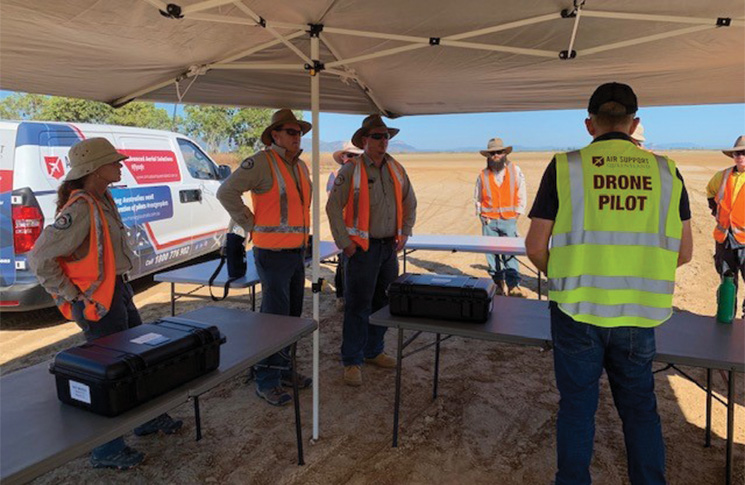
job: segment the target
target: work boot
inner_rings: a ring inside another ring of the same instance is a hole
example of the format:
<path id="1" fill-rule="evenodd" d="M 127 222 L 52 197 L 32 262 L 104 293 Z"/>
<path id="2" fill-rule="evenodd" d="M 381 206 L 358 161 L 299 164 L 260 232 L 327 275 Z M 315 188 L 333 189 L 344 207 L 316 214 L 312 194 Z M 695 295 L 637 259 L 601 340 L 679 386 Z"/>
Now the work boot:
<path id="1" fill-rule="evenodd" d="M 497 281 L 495 280 L 494 282 L 496 286 L 496 290 L 495 295 L 502 296 L 506 295 L 504 281 Z"/>
<path id="2" fill-rule="evenodd" d="M 144 454 L 133 449 L 126 445 L 122 450 L 112 454 L 104 456 L 97 456 L 91 453 L 90 462 L 93 468 L 108 468 L 120 470 L 128 470 L 140 464 L 144 459 Z"/>
<path id="3" fill-rule="evenodd" d="M 285 391 L 281 386 L 264 390 L 256 389 L 256 395 L 266 401 L 271 405 L 276 406 L 283 406 L 289 404 L 292 400 L 292 396 Z"/>
<path id="4" fill-rule="evenodd" d="M 298 386 L 299 389 L 304 389 L 309 388 L 312 384 L 312 378 L 304 375 L 298 372 L 297 374 Z M 293 376 L 291 371 L 282 371 L 281 376 L 281 384 L 283 387 L 292 388 L 293 384 Z"/>
<path id="5" fill-rule="evenodd" d="M 361 366 L 359 365 L 344 366 L 344 383 L 348 385 L 357 387 L 362 385 L 362 379 Z"/>
<path id="6" fill-rule="evenodd" d="M 383 353 L 379 353 L 376 357 L 372 358 L 366 358 L 365 362 L 369 364 L 374 365 L 378 367 L 390 369 L 396 367 L 397 360 Z"/>
<path id="7" fill-rule="evenodd" d="M 165 413 L 135 428 L 133 433 L 137 436 L 144 436 L 156 433 L 160 431 L 168 435 L 176 433 L 181 428 L 184 423 L 180 420 L 175 420 Z"/>
<path id="8" fill-rule="evenodd" d="M 526 296 L 523 291 L 519 286 L 513 286 L 508 289 L 508 295 L 512 297 L 525 298 Z"/>

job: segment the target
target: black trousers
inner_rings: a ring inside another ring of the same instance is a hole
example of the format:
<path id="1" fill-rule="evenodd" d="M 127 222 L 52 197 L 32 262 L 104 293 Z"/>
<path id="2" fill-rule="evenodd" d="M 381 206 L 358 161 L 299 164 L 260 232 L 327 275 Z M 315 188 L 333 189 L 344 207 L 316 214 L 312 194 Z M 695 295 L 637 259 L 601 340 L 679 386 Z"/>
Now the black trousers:
<path id="1" fill-rule="evenodd" d="M 83 331 L 87 341 L 102 337 L 140 325 L 142 321 L 139 313 L 133 302 L 133 290 L 130 284 L 124 281 L 121 276 L 117 276 L 114 292 L 112 299 L 111 306 L 108 313 L 98 321 L 89 321 L 83 316 L 84 302 L 76 302 L 72 307 L 72 315 L 77 324 Z"/>

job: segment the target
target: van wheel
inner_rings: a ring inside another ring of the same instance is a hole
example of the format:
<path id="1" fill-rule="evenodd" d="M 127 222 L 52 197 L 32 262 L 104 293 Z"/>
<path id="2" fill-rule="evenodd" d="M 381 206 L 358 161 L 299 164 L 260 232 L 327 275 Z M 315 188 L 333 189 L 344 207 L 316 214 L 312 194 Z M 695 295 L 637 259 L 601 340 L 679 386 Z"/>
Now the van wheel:
<path id="1" fill-rule="evenodd" d="M 63 323 L 67 322 L 67 320 L 56 307 L 39 309 L 23 312 L 8 312 L 2 314 L 2 327 L 6 330 L 12 329 L 33 328 L 42 328 L 54 326 Z"/>

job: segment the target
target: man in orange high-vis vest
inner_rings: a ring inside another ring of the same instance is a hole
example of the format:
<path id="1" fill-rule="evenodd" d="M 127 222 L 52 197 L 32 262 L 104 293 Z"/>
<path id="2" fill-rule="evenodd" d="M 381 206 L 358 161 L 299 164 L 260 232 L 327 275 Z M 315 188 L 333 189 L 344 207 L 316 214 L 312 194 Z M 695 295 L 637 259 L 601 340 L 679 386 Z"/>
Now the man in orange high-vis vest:
<path id="1" fill-rule="evenodd" d="M 738 287 L 738 272 L 745 281 L 745 135 L 739 137 L 732 148 L 722 150 L 724 154 L 734 159 L 735 165 L 727 168 L 716 173 L 707 185 L 707 197 L 712 213 L 716 220 L 716 225 L 713 233 L 715 241 L 715 265 L 717 272 L 721 275 L 728 271 L 734 273 L 735 286 Z M 743 304 L 743 316 L 745 316 L 745 298 Z"/>
<path id="2" fill-rule="evenodd" d="M 397 252 L 402 250 L 412 231 L 416 216 L 416 196 L 403 166 L 387 153 L 388 140 L 398 133 L 399 129 L 387 127 L 379 115 L 367 116 L 352 138 L 352 143 L 357 147 L 363 149 L 364 153 L 343 166 L 336 178 L 326 206 L 331 231 L 337 246 L 344 249 L 345 308 L 341 352 L 344 369 L 344 383 L 359 387 L 362 383 L 361 365 L 365 363 L 384 368 L 394 368 L 397 361 L 384 353 L 384 335 L 387 328 L 369 324 L 369 315 L 388 304 L 386 289 L 398 275 Z"/>
<path id="3" fill-rule="evenodd" d="M 311 124 L 297 119 L 290 109 L 281 109 L 273 114 L 270 125 L 262 133 L 261 140 L 267 148 L 243 160 L 239 168 L 224 181 L 217 193 L 217 197 L 230 215 L 233 221 L 249 235 L 254 245 L 253 254 L 262 288 L 261 312 L 282 315 L 301 316 L 305 281 L 305 255 L 310 225 L 311 182 L 307 166 L 299 157 L 302 152 L 300 147 L 301 137 L 312 129 Z M 285 389 L 292 385 L 288 348 L 265 359 L 255 366 L 256 394 L 272 405 L 281 406 L 291 403 L 292 398 Z M 300 388 L 308 388 L 312 383 L 310 378 L 297 374 Z M 253 212 L 245 204 L 242 197 L 245 192 L 251 192 Z"/>
<path id="4" fill-rule="evenodd" d="M 526 202 L 526 188 L 524 175 L 518 166 L 507 157 L 512 151 L 512 146 L 504 146 L 501 138 L 493 138 L 488 141 L 486 150 L 479 151 L 487 160 L 486 167 L 480 172 L 475 184 L 474 199 L 476 214 L 480 219 L 483 235 L 502 237 L 517 237 L 517 223 L 519 216 L 525 212 Z M 514 255 L 487 254 L 488 271 L 497 286 L 497 293 L 520 297 L 524 296 L 520 287 L 520 276 L 517 259 Z M 503 288 L 506 282 L 507 289 Z"/>

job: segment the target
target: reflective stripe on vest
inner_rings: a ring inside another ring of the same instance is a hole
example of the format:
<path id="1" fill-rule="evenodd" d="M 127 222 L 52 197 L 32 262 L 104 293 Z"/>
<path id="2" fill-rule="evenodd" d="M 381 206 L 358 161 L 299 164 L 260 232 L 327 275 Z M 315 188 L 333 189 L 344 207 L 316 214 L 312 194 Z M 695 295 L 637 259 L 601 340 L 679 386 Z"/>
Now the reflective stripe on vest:
<path id="1" fill-rule="evenodd" d="M 517 173 L 513 162 L 510 162 L 505 165 L 505 173 L 503 181 L 500 186 L 497 182 L 497 175 L 495 171 L 487 168 L 480 173 L 481 180 L 481 215 L 491 218 L 498 218 L 511 219 L 517 216 L 516 212 L 518 203 L 517 178 Z"/>
<path id="2" fill-rule="evenodd" d="M 62 271 L 81 292 L 85 299 L 84 311 L 83 316 L 90 321 L 97 321 L 107 314 L 111 306 L 116 280 L 116 267 L 114 254 L 108 226 L 102 209 L 97 200 L 85 191 L 75 189 L 63 210 L 79 199 L 85 200 L 89 207 L 90 218 L 89 248 L 86 255 L 78 260 L 58 260 Z M 64 316 L 69 319 L 73 319 L 71 303 L 58 295 L 52 295 L 57 305 Z M 105 197 L 110 197 L 107 192 Z M 113 207 L 114 202 L 110 200 Z"/>
<path id="3" fill-rule="evenodd" d="M 266 249 L 290 249 L 304 246 L 307 242 L 307 236 L 309 232 L 310 212 L 310 177 L 306 166 L 301 160 L 297 162 L 300 190 L 289 172 L 289 168 L 283 163 L 275 151 L 270 149 L 265 151 L 273 179 L 273 184 L 269 191 L 262 194 L 251 192 L 255 216 L 255 224 L 252 235 L 254 246 Z"/>
<path id="4" fill-rule="evenodd" d="M 653 327 L 670 317 L 682 224 L 677 209 L 682 191 L 682 182 L 676 177 L 674 164 L 663 157 L 639 150 L 624 141 L 606 141 L 600 146 L 591 145 L 584 149 L 556 157 L 559 210 L 552 235 L 548 274 L 550 299 L 557 302 L 560 309 L 578 321 L 605 327 L 628 326 Z M 627 158 L 611 171 L 603 167 L 610 152 L 618 159 Z M 638 197 L 633 203 L 623 202 L 622 197 Z M 623 190 L 618 187 L 620 177 L 624 177 Z M 634 176 L 636 181 L 632 188 L 627 185 Z M 609 197 L 617 197 L 611 205 Z"/>
<path id="5" fill-rule="evenodd" d="M 370 205 L 369 188 L 367 182 L 367 173 L 363 157 L 359 157 L 350 162 L 355 164 L 351 185 L 347 202 L 344 209 L 344 217 L 346 228 L 351 240 L 365 251 L 369 249 L 369 233 Z M 396 203 L 396 238 L 400 237 L 402 233 L 403 210 L 402 195 L 402 188 L 405 179 L 403 169 L 394 159 L 389 158 L 386 164 L 392 179 L 394 187 L 394 195 Z"/>
<path id="6" fill-rule="evenodd" d="M 741 187 L 738 193 L 734 195 L 735 187 L 735 178 L 733 177 L 734 167 L 730 167 L 724 172 L 718 193 L 715 199 L 717 206 L 717 211 L 716 218 L 717 224 L 714 230 L 713 235 L 716 241 L 720 243 L 724 243 L 727 237 L 727 233 L 731 231 L 737 242 L 741 244 L 745 244 L 745 188 Z"/>

